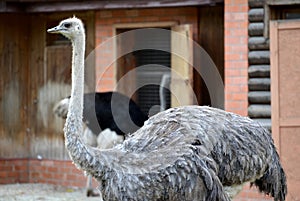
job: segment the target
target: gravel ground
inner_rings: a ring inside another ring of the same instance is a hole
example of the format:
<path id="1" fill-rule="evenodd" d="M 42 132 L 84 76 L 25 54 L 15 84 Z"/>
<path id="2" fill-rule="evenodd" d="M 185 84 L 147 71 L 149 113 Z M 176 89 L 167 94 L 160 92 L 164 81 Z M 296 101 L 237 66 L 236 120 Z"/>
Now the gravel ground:
<path id="1" fill-rule="evenodd" d="M 70 188 L 58 186 L 47 184 L 10 184 L 6 185 L 0 185 L 0 201 L 97 201 L 101 199 L 98 197 L 86 197 L 84 189 Z"/>

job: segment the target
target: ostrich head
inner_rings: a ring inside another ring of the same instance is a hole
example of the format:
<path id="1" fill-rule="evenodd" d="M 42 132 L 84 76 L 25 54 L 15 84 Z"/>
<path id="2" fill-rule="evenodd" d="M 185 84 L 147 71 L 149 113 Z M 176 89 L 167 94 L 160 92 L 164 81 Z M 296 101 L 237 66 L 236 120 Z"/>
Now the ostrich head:
<path id="1" fill-rule="evenodd" d="M 71 18 L 69 18 L 64 20 L 59 23 L 59 25 L 53 28 L 47 30 L 48 33 L 59 33 L 63 35 L 72 41 L 77 38 L 80 38 L 80 36 L 84 36 L 84 28 L 83 24 L 81 20 L 75 17 Z"/>

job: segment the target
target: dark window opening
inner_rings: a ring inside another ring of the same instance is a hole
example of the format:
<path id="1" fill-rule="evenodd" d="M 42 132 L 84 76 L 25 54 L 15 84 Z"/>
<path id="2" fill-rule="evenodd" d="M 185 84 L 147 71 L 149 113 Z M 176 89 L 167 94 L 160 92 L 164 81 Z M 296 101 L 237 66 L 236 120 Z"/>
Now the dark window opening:
<path id="1" fill-rule="evenodd" d="M 164 98 L 159 96 L 160 85 L 162 78 L 164 74 L 170 74 L 171 56 L 170 52 L 166 52 L 158 50 L 142 50 L 134 52 L 136 60 L 136 66 L 137 70 L 136 79 L 137 85 L 142 87 L 137 90 L 137 99 L 142 110 L 147 113 L 154 114 L 160 111 L 160 107 L 155 107 L 161 105 L 164 100 L 166 104 L 164 109 L 170 108 L 170 91 L 166 88 L 168 88 L 170 84 L 169 82 L 168 87 L 163 89 Z M 156 83 L 149 85 L 145 85 L 142 83 Z"/>
<path id="2" fill-rule="evenodd" d="M 286 6 L 280 5 L 282 6 L 271 6 L 271 14 L 270 19 L 273 20 L 287 20 L 296 19 L 300 19 L 300 7 L 299 5 L 291 7 L 292 6 Z"/>
<path id="3" fill-rule="evenodd" d="M 138 87 L 133 98 L 141 108 L 144 113 L 149 115 L 154 114 L 160 111 L 160 106 L 162 101 L 160 95 L 160 86 L 163 75 L 170 75 L 171 69 L 171 34 L 164 32 L 163 34 L 157 35 L 143 36 L 136 34 L 132 34 L 132 38 L 128 38 L 124 41 L 125 45 L 129 43 L 133 51 L 123 56 L 118 60 L 117 75 L 117 80 L 121 79 L 124 75 L 131 70 L 135 70 L 135 77 L 132 79 L 134 83 L 128 83 L 128 87 Z M 170 92 L 167 88 L 170 88 L 170 79 L 163 91 L 163 99 L 165 102 L 165 109 L 169 108 L 171 103 Z M 135 29 L 118 29 L 116 34 L 120 34 Z M 147 43 L 151 43 L 155 48 L 157 45 L 157 49 L 143 49 L 143 47 L 147 47 Z M 122 51 L 123 41 L 118 41 L 117 48 Z M 125 92 L 126 91 L 125 87 L 121 86 Z"/>

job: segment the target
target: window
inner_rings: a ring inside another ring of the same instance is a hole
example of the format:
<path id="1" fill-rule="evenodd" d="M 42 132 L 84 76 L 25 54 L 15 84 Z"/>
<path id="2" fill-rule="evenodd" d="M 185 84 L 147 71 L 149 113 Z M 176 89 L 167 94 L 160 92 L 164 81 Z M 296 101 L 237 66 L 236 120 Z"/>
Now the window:
<path id="1" fill-rule="evenodd" d="M 137 103 L 145 114 L 154 114 L 160 111 L 161 102 L 165 100 L 165 109 L 170 108 L 170 91 L 167 89 L 170 83 L 168 83 L 167 87 L 163 89 L 163 97 L 160 97 L 160 85 L 163 75 L 170 74 L 171 60 L 170 48 L 171 38 L 170 32 L 163 32 L 163 34 L 157 35 L 151 35 L 146 38 L 142 35 L 136 34 L 132 34 L 131 38 L 124 41 L 118 41 L 117 47 L 122 50 L 122 45 L 127 45 L 129 39 L 133 51 L 125 55 L 119 55 L 121 56 L 117 63 L 117 80 L 119 80 L 130 71 L 134 69 L 134 75 L 130 78 L 125 86 L 118 86 L 118 90 L 128 95 L 128 87 L 135 90 L 135 93 L 132 97 Z M 142 49 L 148 45 L 145 43 L 152 43 L 158 49 Z M 135 30 L 136 29 L 117 29 L 117 34 Z M 161 48 L 162 48 L 169 51 L 162 51 Z"/>

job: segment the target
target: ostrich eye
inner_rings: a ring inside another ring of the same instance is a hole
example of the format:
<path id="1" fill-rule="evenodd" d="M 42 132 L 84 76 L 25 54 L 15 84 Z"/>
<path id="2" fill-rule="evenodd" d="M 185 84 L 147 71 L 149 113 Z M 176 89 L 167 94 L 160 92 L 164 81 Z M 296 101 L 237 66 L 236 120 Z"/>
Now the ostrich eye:
<path id="1" fill-rule="evenodd" d="M 71 23 L 65 23 L 64 26 L 66 28 L 70 28 L 71 27 Z"/>

